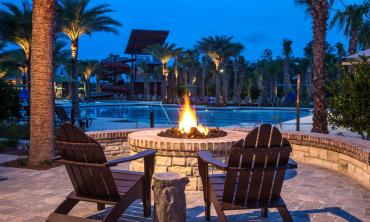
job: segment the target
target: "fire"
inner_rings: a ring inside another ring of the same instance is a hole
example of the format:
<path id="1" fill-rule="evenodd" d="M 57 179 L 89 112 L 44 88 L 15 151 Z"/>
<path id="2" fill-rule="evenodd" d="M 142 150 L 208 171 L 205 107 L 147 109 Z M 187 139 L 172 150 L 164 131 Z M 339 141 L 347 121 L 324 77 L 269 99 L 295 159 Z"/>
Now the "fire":
<path id="1" fill-rule="evenodd" d="M 185 133 L 189 134 L 192 130 L 192 129 L 196 128 L 201 134 L 206 135 L 208 134 L 209 130 L 207 127 L 202 126 L 202 125 L 197 123 L 197 118 L 195 110 L 190 106 L 190 100 L 188 96 L 186 95 L 184 99 L 184 104 L 181 109 L 179 123 L 179 129 L 181 133 Z"/>

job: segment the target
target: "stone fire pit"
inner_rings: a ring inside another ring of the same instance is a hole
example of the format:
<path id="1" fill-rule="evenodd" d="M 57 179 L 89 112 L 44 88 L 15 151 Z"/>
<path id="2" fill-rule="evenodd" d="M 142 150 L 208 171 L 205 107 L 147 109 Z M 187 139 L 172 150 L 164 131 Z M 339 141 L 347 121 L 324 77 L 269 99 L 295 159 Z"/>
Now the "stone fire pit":
<path id="1" fill-rule="evenodd" d="M 131 156 L 147 149 L 153 149 L 157 150 L 155 168 L 155 173 L 166 172 L 177 172 L 188 176 L 190 181 L 186 188 L 188 190 L 201 190 L 201 181 L 198 173 L 196 151 L 201 150 L 209 150 L 217 156 L 223 157 L 232 146 L 236 142 L 241 139 L 244 139 L 248 132 L 244 132 L 235 130 L 224 130 L 228 133 L 226 136 L 217 138 L 201 139 L 191 139 L 169 138 L 156 135 L 164 129 L 152 129 L 131 133 L 128 136 L 128 143 L 130 147 Z M 136 171 L 143 171 L 143 160 L 138 160 L 131 163 L 130 169 Z"/>

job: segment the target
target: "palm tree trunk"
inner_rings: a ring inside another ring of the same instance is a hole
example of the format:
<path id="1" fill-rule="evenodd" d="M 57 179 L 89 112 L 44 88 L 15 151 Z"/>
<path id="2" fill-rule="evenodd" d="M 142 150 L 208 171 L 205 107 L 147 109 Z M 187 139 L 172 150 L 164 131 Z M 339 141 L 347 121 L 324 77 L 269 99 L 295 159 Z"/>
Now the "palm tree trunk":
<path id="1" fill-rule="evenodd" d="M 78 39 L 74 40 L 73 39 L 71 43 L 72 61 L 72 76 L 71 74 L 72 81 L 71 86 L 72 102 L 72 106 L 71 119 L 73 123 L 77 117 L 78 119 L 79 115 L 79 107 L 78 84 L 78 72 L 77 68 L 78 62 Z"/>
<path id="2" fill-rule="evenodd" d="M 236 57 L 233 62 L 233 71 L 234 75 L 233 84 L 233 99 L 232 99 L 234 104 L 238 102 L 238 84 L 239 80 L 238 76 L 239 72 L 239 62 Z"/>
<path id="3" fill-rule="evenodd" d="M 161 92 L 162 100 L 163 102 L 167 100 L 167 81 L 168 83 L 167 69 L 166 64 L 163 64 L 162 67 L 162 73 L 163 75 L 161 87 Z"/>
<path id="4" fill-rule="evenodd" d="M 29 164 L 32 166 L 36 166 L 52 159 L 54 146 L 54 124 L 53 120 L 54 116 L 53 86 L 53 82 L 51 73 L 53 73 L 53 45 L 54 35 L 53 30 L 54 18 L 53 20 L 55 3 L 53 0 L 34 0 L 33 3 L 32 28 L 32 53 L 31 60 L 32 64 L 31 69 L 31 89 L 31 101 L 30 136 L 30 151 Z"/>
<path id="5" fill-rule="evenodd" d="M 222 101 L 221 94 L 221 89 L 220 84 L 221 86 L 220 78 L 220 74 L 221 73 L 217 72 L 215 78 L 215 96 L 217 101 L 220 102 Z"/>
<path id="6" fill-rule="evenodd" d="M 328 8 L 328 4 L 327 0 L 318 0 L 314 2 L 312 9 L 313 19 L 313 33 L 314 37 L 313 54 L 313 100 L 314 104 L 313 113 L 313 125 L 312 132 L 323 133 L 328 133 L 327 122 L 326 104 L 325 81 L 326 76 L 325 61 L 326 35 L 327 30 Z"/>
<path id="7" fill-rule="evenodd" d="M 223 97 L 225 105 L 227 102 L 228 104 L 228 86 L 229 80 L 228 82 L 228 77 L 224 71 L 222 78 L 223 76 Z"/>
<path id="8" fill-rule="evenodd" d="M 349 51 L 350 55 L 355 54 L 357 52 L 358 38 L 358 30 L 356 29 L 352 30 L 351 29 L 350 38 L 349 47 Z"/>
<path id="9" fill-rule="evenodd" d="M 200 91 L 201 97 L 204 102 L 205 100 L 205 84 L 206 72 L 206 68 L 204 64 L 202 67 L 201 85 L 200 88 L 201 88 Z"/>
<path id="10" fill-rule="evenodd" d="M 283 67 L 284 77 L 284 96 L 287 97 L 289 92 L 290 87 L 291 88 L 290 84 L 290 80 L 289 69 L 290 63 L 289 58 L 285 58 L 284 61 Z"/>

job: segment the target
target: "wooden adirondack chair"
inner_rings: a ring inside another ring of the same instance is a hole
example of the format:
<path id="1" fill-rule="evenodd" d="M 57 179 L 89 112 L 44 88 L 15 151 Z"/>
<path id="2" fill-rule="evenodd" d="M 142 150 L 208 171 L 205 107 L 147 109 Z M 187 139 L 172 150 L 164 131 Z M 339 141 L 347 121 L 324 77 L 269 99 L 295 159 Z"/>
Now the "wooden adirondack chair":
<path id="1" fill-rule="evenodd" d="M 56 144 L 61 156 L 59 162 L 64 164 L 74 189 L 67 197 L 48 218 L 46 222 L 62 222 L 66 221 L 73 222 L 113 222 L 118 221 L 124 210 L 135 200 L 139 199 L 143 200 L 144 216 L 149 217 L 151 213 L 150 206 L 151 202 L 150 187 L 154 166 L 155 150 L 148 150 L 129 157 L 126 157 L 111 161 L 107 161 L 102 147 L 96 141 L 89 137 L 79 129 L 75 127 L 70 123 L 66 123 L 62 126 L 59 140 Z M 103 220 L 96 220 L 76 217 L 67 215 L 70 211 L 79 201 L 84 201 L 97 203 L 98 210 L 103 210 L 106 204 L 114 206 L 107 214 Z M 110 169 L 111 166 L 115 166 L 122 163 L 138 159 L 144 157 L 144 173 Z"/>
<path id="2" fill-rule="evenodd" d="M 202 180 L 205 204 L 205 214 L 208 221 L 210 220 L 210 205 L 212 202 L 218 217 L 219 221 L 227 221 L 224 211 L 229 210 L 254 209 L 261 209 L 262 216 L 268 217 L 268 208 L 277 208 L 284 221 L 292 221 L 292 218 L 283 200 L 280 195 L 286 170 L 298 167 L 294 162 L 289 160 L 291 149 L 289 142 L 283 138 L 278 129 L 267 124 L 264 124 L 250 132 L 244 140 L 240 140 L 231 148 L 227 164 L 213 158 L 211 153 L 207 151 L 197 151 L 199 172 Z M 209 175 L 208 171 L 209 165 L 225 171 L 226 175 Z"/>

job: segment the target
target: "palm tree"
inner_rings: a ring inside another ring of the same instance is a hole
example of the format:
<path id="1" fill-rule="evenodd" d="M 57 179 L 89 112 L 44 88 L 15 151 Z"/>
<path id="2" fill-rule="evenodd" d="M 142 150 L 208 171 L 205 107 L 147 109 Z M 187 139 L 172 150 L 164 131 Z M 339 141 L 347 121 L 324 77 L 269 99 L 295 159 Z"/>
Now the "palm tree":
<path id="1" fill-rule="evenodd" d="M 32 33 L 31 62 L 32 63 L 31 70 L 31 99 L 30 138 L 30 151 L 29 164 L 32 166 L 37 166 L 41 164 L 49 162 L 52 158 L 54 147 L 54 103 L 53 82 L 51 73 L 53 72 L 53 65 L 54 19 L 54 0 L 33 0 Z"/>
<path id="2" fill-rule="evenodd" d="M 332 28 L 337 23 L 342 30 L 344 27 L 344 34 L 349 37 L 349 53 L 354 55 L 357 51 L 360 31 L 363 26 L 364 22 L 365 16 L 369 16 L 370 8 L 370 0 L 366 0 L 363 4 L 359 5 L 355 4 L 346 6 L 344 10 L 338 10 L 335 14 L 330 24 Z"/>
<path id="3" fill-rule="evenodd" d="M 290 60 L 293 52 L 292 49 L 292 43 L 294 42 L 288 39 L 284 39 L 283 42 L 283 50 L 282 50 L 284 58 L 283 68 L 284 76 L 284 96 L 287 97 L 290 89 L 291 88 L 290 79 L 290 75 L 289 71 L 290 67 Z"/>
<path id="4" fill-rule="evenodd" d="M 167 92 L 167 88 L 169 72 L 167 65 L 170 60 L 175 57 L 181 54 L 182 50 L 182 48 L 178 48 L 175 44 L 164 43 L 163 45 L 157 43 L 149 46 L 143 51 L 152 54 L 155 58 L 161 62 L 162 66 L 162 90 L 161 94 L 163 102 L 164 101 L 166 101 L 168 96 Z"/>
<path id="5" fill-rule="evenodd" d="M 233 43 L 231 41 L 233 37 L 230 37 L 222 35 L 220 36 L 216 35 L 215 37 L 210 36 L 202 38 L 197 44 L 197 48 L 204 53 L 210 57 L 213 62 L 215 66 L 215 95 L 216 99 L 220 102 L 222 102 L 220 84 L 221 86 L 220 78 L 221 74 L 225 71 L 224 69 L 226 62 L 234 53 L 233 51 L 234 47 Z M 228 97 L 227 96 L 224 91 L 224 98 Z"/>
<path id="6" fill-rule="evenodd" d="M 234 56 L 233 61 L 233 75 L 234 73 L 233 80 L 233 103 L 237 103 L 239 98 L 238 88 L 240 81 L 240 77 L 241 77 L 239 72 L 241 66 L 244 61 L 244 60 L 240 55 L 240 53 L 244 50 L 244 46 L 240 43 L 236 43 L 232 46 L 234 47 L 233 52 Z"/>
<path id="7" fill-rule="evenodd" d="M 21 6 L 19 6 L 13 3 L 9 2 L 1 3 L 5 7 L 0 9 L 0 36 L 3 41 L 13 43 L 19 46 L 22 50 L 24 54 L 24 63 L 28 71 L 30 70 L 31 43 L 32 21 L 32 8 L 30 4 L 27 0 L 23 0 Z"/>
<path id="8" fill-rule="evenodd" d="M 90 87 L 90 79 L 93 74 L 97 74 L 95 73 L 98 72 L 102 69 L 100 65 L 100 62 L 96 60 L 86 60 L 81 62 L 82 67 L 83 71 L 82 72 L 84 81 L 84 85 L 85 97 L 89 97 Z"/>
<path id="9" fill-rule="evenodd" d="M 97 32 L 101 31 L 115 33 L 113 34 L 118 34 L 116 27 L 121 26 L 121 24 L 107 15 L 107 13 L 113 12 L 113 11 L 108 4 L 103 4 L 88 8 L 90 0 L 60 0 L 58 5 L 59 21 L 58 28 L 70 39 L 71 43 L 72 67 L 71 78 L 72 76 L 72 120 L 79 116 L 78 80 L 77 68 L 78 60 L 78 56 L 79 38 L 85 34 L 90 36 L 93 32 Z"/>
<path id="10" fill-rule="evenodd" d="M 313 126 L 312 131 L 319 133 L 328 133 L 327 123 L 326 102 L 325 81 L 326 77 L 325 58 L 326 41 L 327 31 L 327 21 L 329 17 L 329 8 L 333 1 L 334 0 L 294 0 L 299 5 L 303 5 L 305 8 L 307 13 L 310 13 L 313 20 L 313 65 L 313 101 L 314 105 L 313 112 Z"/>

